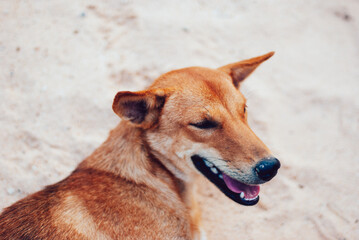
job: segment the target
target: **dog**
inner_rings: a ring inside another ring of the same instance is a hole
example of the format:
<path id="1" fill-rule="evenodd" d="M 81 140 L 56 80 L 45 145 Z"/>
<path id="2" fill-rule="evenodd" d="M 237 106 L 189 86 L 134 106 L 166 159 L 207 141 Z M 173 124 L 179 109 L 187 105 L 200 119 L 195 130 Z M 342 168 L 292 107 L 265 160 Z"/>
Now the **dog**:
<path id="1" fill-rule="evenodd" d="M 160 76 L 150 87 L 143 91 L 133 92 L 126 91 L 118 92 L 114 99 L 112 109 L 122 120 L 116 128 L 111 131 L 107 140 L 88 157 L 65 179 L 25 198 L 4 209 L 0 217 L 0 239 L 145 239 L 204 239 L 201 228 L 200 210 L 197 204 L 194 180 L 199 176 L 204 176 L 232 200 L 243 205 L 255 205 L 259 200 L 259 185 L 268 181 L 274 177 L 280 167 L 280 163 L 249 127 L 247 121 L 246 99 L 239 90 L 242 83 L 259 65 L 275 53 L 271 52 L 261 56 L 231 64 L 215 69 L 192 67 L 171 71 Z"/>

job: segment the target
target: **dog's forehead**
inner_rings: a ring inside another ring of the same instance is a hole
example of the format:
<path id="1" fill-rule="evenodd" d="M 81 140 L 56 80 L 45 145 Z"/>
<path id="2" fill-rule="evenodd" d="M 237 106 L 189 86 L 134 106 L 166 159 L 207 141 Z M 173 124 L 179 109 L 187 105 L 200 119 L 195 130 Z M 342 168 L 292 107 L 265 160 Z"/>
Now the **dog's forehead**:
<path id="1" fill-rule="evenodd" d="M 204 106 L 209 104 L 214 105 L 221 105 L 231 111 L 235 111 L 237 104 L 243 104 L 245 100 L 244 96 L 234 86 L 231 77 L 227 74 L 218 70 L 199 67 L 192 67 L 183 69 L 172 71 L 163 75 L 157 79 L 152 87 L 166 88 L 170 88 L 174 89 L 172 100 L 179 101 L 185 107 L 198 105 L 199 106 Z"/>
<path id="2" fill-rule="evenodd" d="M 221 71 L 215 69 L 211 69 L 202 67 L 190 67 L 171 71 L 162 75 L 152 84 L 162 88 L 169 87 L 188 87 L 190 83 L 197 85 L 204 81 L 209 81 L 213 82 L 220 81 L 227 82 L 231 82 L 231 79 L 229 75 Z"/>

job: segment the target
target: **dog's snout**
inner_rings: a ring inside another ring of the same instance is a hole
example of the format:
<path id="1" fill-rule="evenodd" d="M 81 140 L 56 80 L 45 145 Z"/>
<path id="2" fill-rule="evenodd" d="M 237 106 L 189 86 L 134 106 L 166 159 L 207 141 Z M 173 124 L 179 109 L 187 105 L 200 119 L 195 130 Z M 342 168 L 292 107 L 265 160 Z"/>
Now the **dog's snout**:
<path id="1" fill-rule="evenodd" d="M 271 157 L 260 161 L 255 167 L 255 170 L 258 176 L 261 180 L 268 181 L 272 179 L 277 173 L 277 171 L 280 167 L 281 166 L 279 160 L 273 157 Z"/>

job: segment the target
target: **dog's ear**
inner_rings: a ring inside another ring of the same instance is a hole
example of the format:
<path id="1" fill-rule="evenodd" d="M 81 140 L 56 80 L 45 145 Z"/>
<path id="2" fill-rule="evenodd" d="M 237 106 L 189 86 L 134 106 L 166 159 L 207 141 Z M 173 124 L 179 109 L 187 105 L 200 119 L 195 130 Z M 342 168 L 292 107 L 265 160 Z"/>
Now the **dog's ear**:
<path id="1" fill-rule="evenodd" d="M 249 76 L 260 64 L 274 55 L 274 52 L 269 52 L 267 54 L 253 58 L 234 63 L 226 65 L 217 69 L 225 72 L 231 76 L 235 87 L 238 88 L 241 82 Z"/>
<path id="2" fill-rule="evenodd" d="M 170 91 L 162 89 L 154 89 L 148 90 L 135 92 L 123 91 L 116 94 L 112 107 L 114 112 L 123 119 L 131 122 L 139 127 L 146 129 L 151 127 L 155 125 L 158 119 L 163 106 L 165 102 L 167 96 L 169 95 Z"/>

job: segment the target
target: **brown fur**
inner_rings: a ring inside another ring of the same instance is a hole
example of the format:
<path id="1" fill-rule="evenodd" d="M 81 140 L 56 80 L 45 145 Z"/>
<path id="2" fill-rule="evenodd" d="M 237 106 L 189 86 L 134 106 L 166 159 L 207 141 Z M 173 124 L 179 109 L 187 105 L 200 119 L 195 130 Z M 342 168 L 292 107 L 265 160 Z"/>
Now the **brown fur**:
<path id="1" fill-rule="evenodd" d="M 196 145 L 200 149 L 204 148 L 219 154 L 234 177 L 236 169 L 245 172 L 247 168 L 260 159 L 269 155 L 269 151 L 248 126 L 244 110 L 245 100 L 243 96 L 238 90 L 240 83 L 262 62 L 269 58 L 273 53 L 267 55 L 225 66 L 218 70 L 196 67 L 178 70 L 167 73 L 158 78 L 148 90 L 137 92 L 121 92 L 115 97 L 113 109 L 124 120 L 111 132 L 107 140 L 91 155 L 81 163 L 69 177 L 21 200 L 4 210 L 0 216 L 0 239 L 192 239 L 200 237 L 200 212 L 196 202 L 193 181 L 199 174 L 188 160 L 188 155 Z M 205 117 L 210 117 L 220 123 L 218 130 L 200 131 L 187 124 L 200 121 Z"/>

